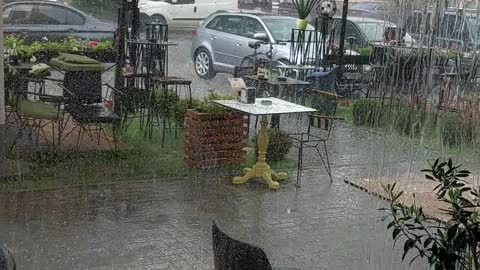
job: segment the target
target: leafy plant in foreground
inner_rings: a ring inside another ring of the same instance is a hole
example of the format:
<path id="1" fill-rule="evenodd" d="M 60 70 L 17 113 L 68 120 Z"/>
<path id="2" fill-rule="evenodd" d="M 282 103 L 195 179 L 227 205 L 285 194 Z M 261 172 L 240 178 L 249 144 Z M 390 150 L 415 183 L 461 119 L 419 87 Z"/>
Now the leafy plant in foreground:
<path id="1" fill-rule="evenodd" d="M 292 0 L 294 6 L 298 13 L 299 20 L 300 19 L 305 19 L 308 17 L 318 1 L 319 0 Z"/>
<path id="2" fill-rule="evenodd" d="M 416 255 L 410 263 L 419 258 L 426 258 L 433 270 L 475 270 L 480 269 L 479 253 L 480 225 L 480 220 L 478 212 L 479 202 L 479 188 L 473 189 L 465 180 L 471 173 L 467 170 L 462 170 L 460 165 L 454 165 L 452 160 L 444 161 L 437 159 L 430 168 L 422 171 L 427 179 L 438 183 L 433 190 L 436 194 L 437 199 L 450 207 L 440 210 L 448 216 L 448 220 L 440 221 L 424 214 L 422 207 L 417 206 L 415 202 L 410 206 L 403 205 L 399 200 L 404 192 L 395 192 L 396 183 L 383 186 L 389 200 L 389 207 L 380 209 L 388 213 L 383 219 L 389 222 L 387 228 L 393 229 L 392 234 L 394 241 L 403 240 L 404 244 L 402 260 L 411 251 L 415 251 Z"/>

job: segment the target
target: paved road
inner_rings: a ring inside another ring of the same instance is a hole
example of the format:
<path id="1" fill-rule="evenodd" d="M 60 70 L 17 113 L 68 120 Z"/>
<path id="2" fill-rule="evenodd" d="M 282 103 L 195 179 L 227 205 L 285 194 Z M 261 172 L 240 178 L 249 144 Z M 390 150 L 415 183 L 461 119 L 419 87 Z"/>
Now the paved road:
<path id="1" fill-rule="evenodd" d="M 227 78 L 232 76 L 229 74 L 217 74 L 217 76 L 210 80 L 204 80 L 199 78 L 194 71 L 193 62 L 190 56 L 191 46 L 191 34 L 184 32 L 174 32 L 169 37 L 170 41 L 180 45 L 170 48 L 169 67 L 169 75 L 179 76 L 189 78 L 193 80 L 192 85 L 194 96 L 204 96 L 208 90 L 212 90 L 218 93 L 228 93 L 229 89 Z"/>

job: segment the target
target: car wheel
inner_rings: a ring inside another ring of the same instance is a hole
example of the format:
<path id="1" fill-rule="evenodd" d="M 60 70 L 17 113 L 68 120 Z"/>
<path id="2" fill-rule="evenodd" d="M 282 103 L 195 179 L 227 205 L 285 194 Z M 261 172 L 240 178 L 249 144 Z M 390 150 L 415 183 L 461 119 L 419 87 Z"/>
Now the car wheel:
<path id="1" fill-rule="evenodd" d="M 199 49 L 195 55 L 194 60 L 194 65 L 195 71 L 198 76 L 203 79 L 208 79 L 212 78 L 216 75 L 214 71 L 213 70 L 213 62 L 210 53 L 205 49 Z"/>

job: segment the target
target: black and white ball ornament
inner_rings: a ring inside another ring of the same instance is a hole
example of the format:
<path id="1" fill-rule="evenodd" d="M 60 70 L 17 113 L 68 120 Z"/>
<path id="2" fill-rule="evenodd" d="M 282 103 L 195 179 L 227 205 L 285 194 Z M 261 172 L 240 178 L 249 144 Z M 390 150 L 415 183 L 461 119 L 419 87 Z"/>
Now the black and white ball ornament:
<path id="1" fill-rule="evenodd" d="M 337 8 L 335 0 L 322 0 L 319 5 L 317 10 L 319 15 L 321 16 L 328 17 L 332 17 L 336 14 Z"/>

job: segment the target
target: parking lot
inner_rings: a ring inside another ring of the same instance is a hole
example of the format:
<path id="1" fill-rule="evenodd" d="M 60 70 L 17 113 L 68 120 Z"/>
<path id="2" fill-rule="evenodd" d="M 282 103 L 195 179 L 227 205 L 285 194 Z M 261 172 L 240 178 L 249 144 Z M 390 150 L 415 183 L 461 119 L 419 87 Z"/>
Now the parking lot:
<path id="1" fill-rule="evenodd" d="M 229 74 L 219 74 L 210 80 L 203 80 L 196 75 L 193 65 L 193 61 L 191 58 L 191 31 L 174 31 L 169 36 L 169 41 L 179 44 L 170 48 L 169 57 L 169 76 L 179 76 L 193 80 L 192 85 L 193 95 L 199 97 L 205 96 L 206 92 L 210 90 L 220 93 L 227 93 L 230 87 L 226 78 L 233 76 Z"/>

